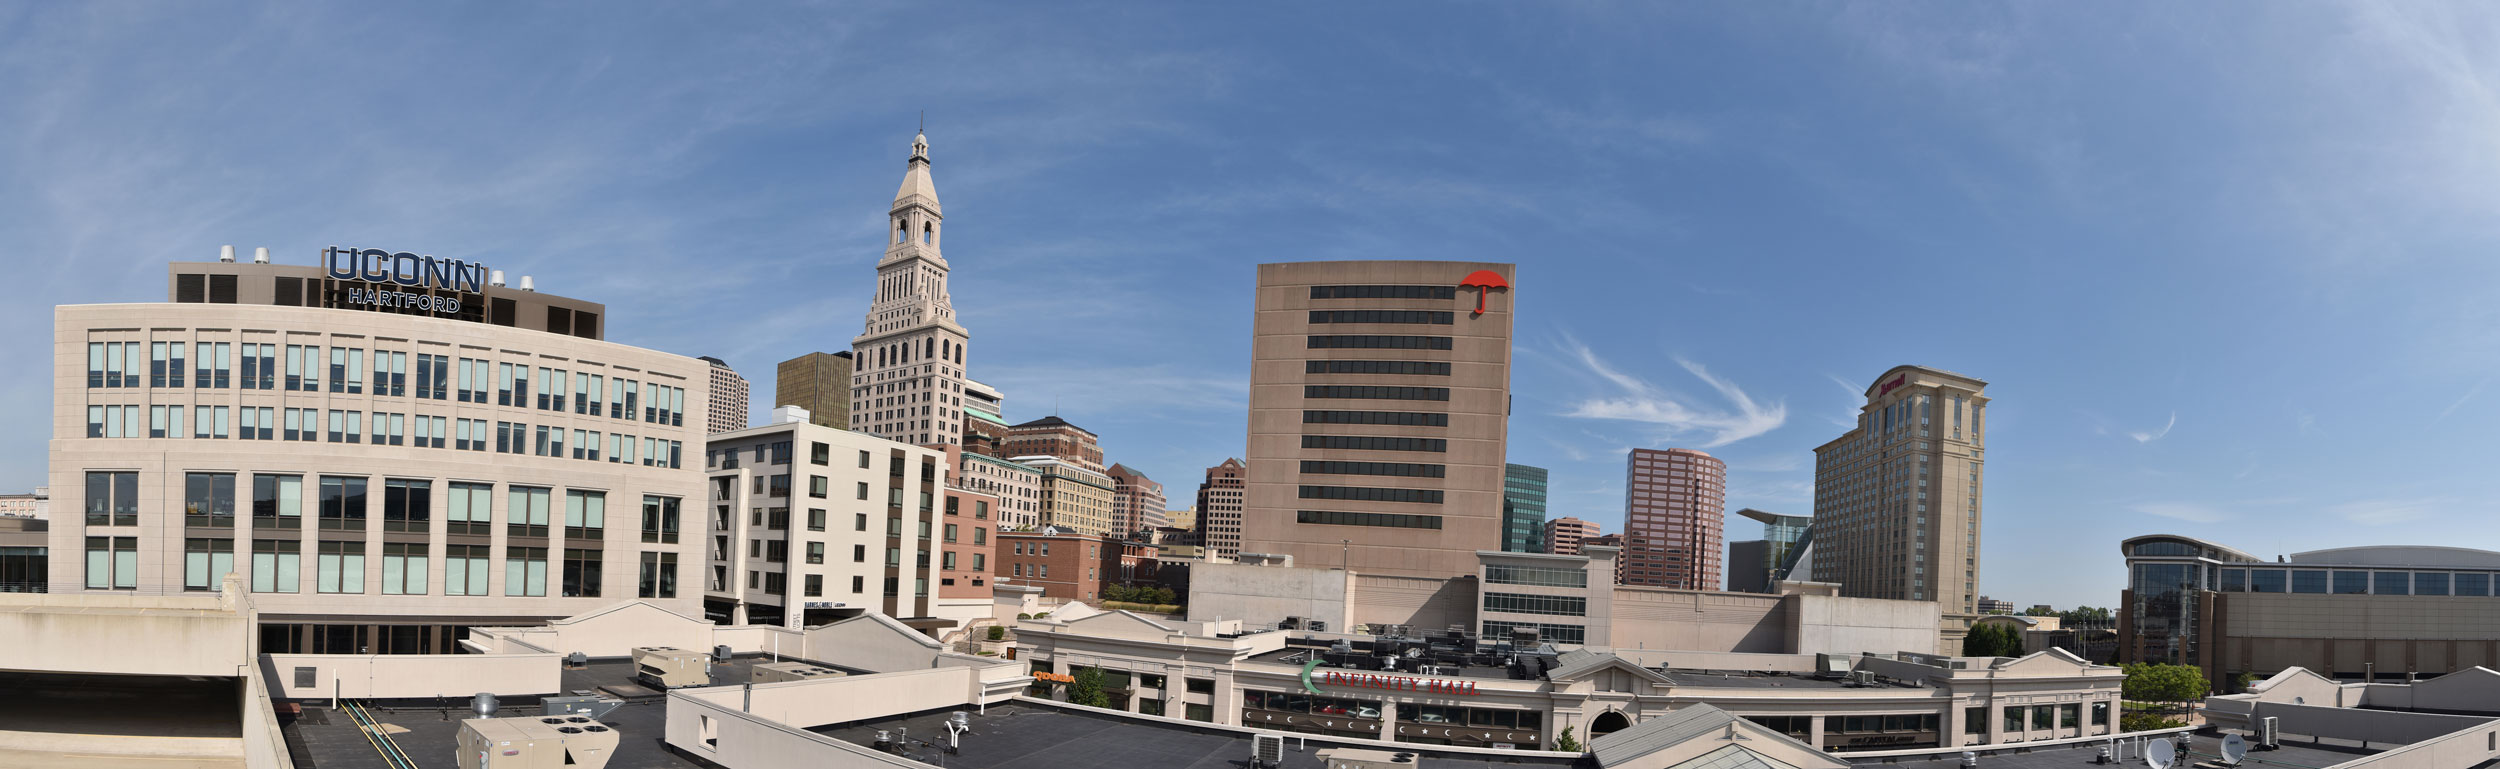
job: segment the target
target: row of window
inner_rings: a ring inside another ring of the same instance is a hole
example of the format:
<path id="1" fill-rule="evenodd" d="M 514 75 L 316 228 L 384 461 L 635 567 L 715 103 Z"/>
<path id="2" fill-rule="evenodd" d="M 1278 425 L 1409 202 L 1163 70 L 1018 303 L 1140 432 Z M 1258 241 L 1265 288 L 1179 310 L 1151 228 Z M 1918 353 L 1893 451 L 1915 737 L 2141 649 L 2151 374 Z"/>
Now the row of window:
<path id="1" fill-rule="evenodd" d="M 245 571 L 253 593 L 293 594 L 303 590 L 301 540 L 254 539 Z M 367 579 L 367 543 L 358 541 L 322 541 L 315 543 L 314 590 L 326 594 L 369 594 Z M 137 537 L 85 537 L 85 587 L 99 590 L 137 589 Z M 433 546 L 426 543 L 383 543 L 380 547 L 380 595 L 430 595 L 436 588 L 429 566 Z M 490 594 L 489 570 L 497 559 L 487 545 L 444 545 L 440 593 L 449 596 L 482 596 Z M 183 584 L 186 591 L 216 591 L 225 574 L 237 571 L 233 540 L 212 538 L 185 539 Z M 506 547 L 503 554 L 505 596 L 539 597 L 548 595 L 549 549 L 542 547 Z M 599 597 L 602 593 L 604 551 L 596 549 L 563 549 L 557 594 L 564 597 Z M 676 553 L 640 552 L 639 598 L 676 597 Z"/>
<path id="2" fill-rule="evenodd" d="M 1444 361 L 1382 361 L 1360 360 L 1308 360 L 1306 364 L 1306 374 L 1371 374 L 1447 376 L 1451 374 L 1451 363 Z"/>
<path id="3" fill-rule="evenodd" d="M 1450 388 L 1358 385 L 1305 385 L 1305 398 L 1387 399 L 1449 401 Z"/>
<path id="4" fill-rule="evenodd" d="M 1456 287 L 1444 285 L 1315 285 L 1310 288 L 1310 299 L 1453 299 L 1456 295 Z"/>
<path id="5" fill-rule="evenodd" d="M 1558 596 L 1488 592 L 1483 595 L 1483 611 L 1496 612 L 1556 615 L 1563 616 L 1586 616 L 1586 598 L 1579 596 Z"/>
<path id="6" fill-rule="evenodd" d="M 1304 414 L 1304 422 L 1314 424 L 1354 424 L 1447 427 L 1449 415 L 1445 413 L 1415 412 L 1347 411 L 1306 410 Z"/>
<path id="7" fill-rule="evenodd" d="M 1445 465 L 1401 463 L 1341 461 L 1302 461 L 1301 473 L 1313 474 L 1367 475 L 1440 478 L 1445 476 Z"/>
<path id="8" fill-rule="evenodd" d="M 1584 569 L 1498 565 L 1486 565 L 1485 580 L 1488 584 L 1507 584 L 1575 588 L 1587 588 L 1587 574 Z"/>
<path id="9" fill-rule="evenodd" d="M 489 421 L 373 411 L 369 425 L 363 410 L 291 408 L 164 405 L 99 405 L 87 407 L 87 438 L 181 438 L 346 443 L 489 451 Z M 682 441 L 636 436 L 578 429 L 570 430 L 573 459 L 601 461 L 603 436 L 607 462 L 678 468 L 682 460 Z M 493 421 L 492 452 L 562 458 L 567 456 L 565 427 Z"/>
<path id="10" fill-rule="evenodd" d="M 1299 487 L 1301 498 L 1415 503 L 1424 504 L 1442 504 L 1444 492 L 1438 489 L 1419 489 L 1304 485 Z"/>
<path id="11" fill-rule="evenodd" d="M 1523 629 L 1537 631 L 1539 641 L 1566 644 L 1585 644 L 1586 626 L 1578 625 L 1486 620 L 1482 622 L 1482 638 L 1504 640 L 1512 638 L 1513 631 Z"/>
<path id="12" fill-rule="evenodd" d="M 91 342 L 88 346 L 88 387 L 102 389 L 147 387 L 323 392 L 323 347 L 316 345 L 198 342 L 148 342 L 143 354 L 141 342 Z M 328 393 L 362 395 L 370 381 L 373 396 L 447 400 L 454 391 L 459 402 L 486 404 L 492 391 L 496 405 L 566 412 L 567 370 L 543 366 L 534 367 L 541 388 L 533 400 L 530 389 L 532 365 L 458 357 L 457 388 L 453 386 L 453 356 L 416 353 L 412 388 L 409 353 L 381 350 L 369 351 L 361 347 L 328 347 Z M 686 395 L 683 388 L 585 372 L 571 372 L 572 413 L 682 427 Z M 197 353 L 197 366 L 190 365 L 192 351 Z"/>
<path id="13" fill-rule="evenodd" d="M 2218 590 L 2224 592 L 2457 596 L 2494 596 L 2494 574 L 2489 572 L 2416 572 L 2386 571 L 2221 568 Z"/>
<path id="14" fill-rule="evenodd" d="M 1373 436 L 1342 436 L 1304 435 L 1302 439 L 1302 447 L 1306 449 L 1333 449 L 1431 452 L 1437 453 L 1446 452 L 1447 439 Z"/>
<path id="15" fill-rule="evenodd" d="M 1452 350 L 1452 337 L 1439 336 L 1371 335 L 1313 335 L 1306 338 L 1306 349 L 1393 349 Z"/>
<path id="16" fill-rule="evenodd" d="M 1298 523 L 1422 529 L 1442 529 L 1442 518 L 1436 515 L 1400 514 L 1299 510 L 1296 519 Z"/>
<path id="17" fill-rule="evenodd" d="M 1309 323 L 1316 324 L 1356 323 L 1379 323 L 1453 325 L 1455 315 L 1449 311 L 1406 310 L 1311 310 L 1309 314 Z"/>
<path id="18" fill-rule="evenodd" d="M 232 528 L 238 507 L 237 479 L 234 473 L 193 472 L 184 474 L 184 526 Z M 315 513 L 319 530 L 364 531 L 372 508 L 366 476 L 319 475 Z M 87 472 L 85 518 L 88 526 L 135 526 L 142 522 L 137 503 L 137 472 L 126 471 Z M 303 513 L 303 475 L 253 474 L 249 509 L 256 529 L 299 529 Z M 385 478 L 380 513 L 383 531 L 428 532 L 435 507 L 431 480 Z M 443 510 L 449 534 L 491 534 L 493 483 L 450 482 Z M 549 537 L 553 488 L 507 484 L 506 513 L 511 535 Z M 566 538 L 595 539 L 604 534 L 606 492 L 570 489 L 565 491 L 564 529 Z M 679 498 L 645 494 L 642 499 L 641 540 L 647 543 L 676 543 L 681 529 Z"/>

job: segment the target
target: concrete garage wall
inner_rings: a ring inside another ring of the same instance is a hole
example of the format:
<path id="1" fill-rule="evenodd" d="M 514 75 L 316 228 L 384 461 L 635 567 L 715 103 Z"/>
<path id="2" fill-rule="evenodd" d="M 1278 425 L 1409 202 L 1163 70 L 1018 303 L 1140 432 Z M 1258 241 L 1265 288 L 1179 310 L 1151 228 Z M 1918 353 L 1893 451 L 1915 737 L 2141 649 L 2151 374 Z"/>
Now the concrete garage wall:
<path id="1" fill-rule="evenodd" d="M 1474 580 L 1384 576 L 1357 573 L 1354 577 L 1352 616 L 1349 621 L 1356 624 L 1404 624 L 1419 629 L 1437 630 L 1454 625 L 1472 627 L 1476 618 L 1477 590 Z"/>
<path id="2" fill-rule="evenodd" d="M 448 697 L 465 698 L 482 691 L 503 695 L 540 695 L 561 693 L 562 654 L 549 653 L 532 654 L 484 655 L 263 655 L 263 679 L 275 686 L 277 696 L 289 699 L 328 699 L 334 696 L 355 699 L 386 699 Z M 313 686 L 300 688 L 295 686 L 298 668 L 315 668 Z"/>
<path id="3" fill-rule="evenodd" d="M 1616 588 L 1612 595 L 1611 647 L 1626 649 L 1658 649 L 1750 653 L 1788 653 L 1786 633 L 1789 620 L 1783 597 L 1637 588 Z"/>
<path id="4" fill-rule="evenodd" d="M 1345 572 L 1340 570 L 1257 566 L 1235 564 L 1193 563 L 1187 619 L 1194 621 L 1237 619 L 1254 626 L 1270 626 L 1287 616 L 1321 619 L 1334 631 L 1345 629 L 1354 621 L 1348 601 L 1349 591 Z"/>
<path id="5" fill-rule="evenodd" d="M 1804 654 L 1913 651 L 1935 652 L 1941 616 L 1937 602 L 1890 600 L 1797 594 L 1780 597 L 1791 608 L 1794 625 L 1792 647 L 1773 651 Z"/>
<path id="6" fill-rule="evenodd" d="M 146 675 L 232 676 L 249 667 L 255 635 L 249 613 L 237 613 L 216 596 L 135 596 L 98 593 L 68 594 L 0 594 L 0 639 L 42 639 L 41 644 L 0 640 L 0 668 L 22 671 Z"/>

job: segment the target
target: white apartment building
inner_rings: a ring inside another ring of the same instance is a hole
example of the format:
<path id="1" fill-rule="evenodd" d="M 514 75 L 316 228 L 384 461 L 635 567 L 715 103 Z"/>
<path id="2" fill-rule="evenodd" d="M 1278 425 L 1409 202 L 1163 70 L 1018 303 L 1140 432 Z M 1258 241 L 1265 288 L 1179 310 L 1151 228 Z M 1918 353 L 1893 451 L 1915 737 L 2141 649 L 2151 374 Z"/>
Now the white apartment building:
<path id="1" fill-rule="evenodd" d="M 708 474 L 705 613 L 719 622 L 807 627 L 873 611 L 916 624 L 932 616 L 939 547 L 934 538 L 947 471 L 944 451 L 813 424 L 778 409 L 773 424 L 711 435 L 705 459 Z"/>

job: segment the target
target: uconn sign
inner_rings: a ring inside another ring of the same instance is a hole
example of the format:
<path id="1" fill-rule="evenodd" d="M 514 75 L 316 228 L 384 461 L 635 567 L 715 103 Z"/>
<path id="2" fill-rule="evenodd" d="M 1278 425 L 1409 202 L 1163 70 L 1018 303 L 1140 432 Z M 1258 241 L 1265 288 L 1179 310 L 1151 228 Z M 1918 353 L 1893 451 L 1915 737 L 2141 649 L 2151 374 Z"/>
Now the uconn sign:
<path id="1" fill-rule="evenodd" d="M 333 279 L 415 288 L 436 288 L 472 294 L 482 293 L 489 280 L 489 270 L 484 263 L 445 259 L 405 252 L 332 246 L 323 250 L 323 262 L 326 276 Z M 349 303 L 399 307 L 414 307 L 430 311 L 459 312 L 460 298 L 379 288 L 348 290 Z"/>

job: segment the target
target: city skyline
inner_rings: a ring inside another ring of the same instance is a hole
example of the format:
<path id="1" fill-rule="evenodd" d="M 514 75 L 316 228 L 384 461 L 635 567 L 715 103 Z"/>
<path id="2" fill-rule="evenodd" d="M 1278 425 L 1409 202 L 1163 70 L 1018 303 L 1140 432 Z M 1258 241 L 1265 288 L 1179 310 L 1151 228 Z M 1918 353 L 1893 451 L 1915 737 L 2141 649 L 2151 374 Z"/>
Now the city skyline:
<path id="1" fill-rule="evenodd" d="M 1728 508 L 1811 513 L 1813 448 L 1844 429 L 1872 376 L 1904 363 L 1964 372 L 1991 382 L 1994 420 L 1980 591 L 2025 605 L 2113 605 L 2123 580 L 2107 550 L 2123 538 L 2164 532 L 2231 542 L 2261 557 L 2348 544 L 2418 542 L 2418 522 L 2491 508 L 2478 437 L 2500 426 L 2499 368 L 2479 360 L 2500 269 L 2483 256 L 2500 113 L 2480 102 L 2498 64 L 2463 31 L 2500 28 L 2486 12 L 2354 8 L 2182 9 L 2158 22 L 2059 8 L 1995 9 L 1964 19 L 1893 8 L 1814 9 L 1725 18 L 1705 9 L 1477 13 L 1400 40 L 1376 41 L 1360 30 L 1403 20 L 1395 8 L 1352 8 L 1335 30 L 1230 9 L 1142 10 L 1086 25 L 1036 9 L 729 13 L 659 10 L 625 20 L 310 9 L 261 14 L 178 8 L 145 20 L 68 7 L 33 9 L 0 37 L 0 83 L 27 97 L 0 107 L 20 141 L 0 147 L 0 231 L 15 232 L 9 327 L 48 329 L 54 304 L 160 301 L 166 261 L 209 261 L 227 243 L 303 266 L 325 245 L 357 243 L 488 262 L 551 293 L 607 303 L 611 340 L 684 355 L 717 355 L 756 385 L 749 423 L 768 412 L 771 367 L 801 353 L 847 349 L 866 309 L 893 187 L 923 108 L 953 217 L 954 302 L 984 347 L 971 375 L 1007 393 L 1010 423 L 1056 414 L 1100 432 L 1109 458 L 1172 485 L 1243 453 L 1254 265 L 1320 259 L 1427 259 L 1518 263 L 1510 462 L 1551 468 L 1550 511 L 1620 532 L 1625 449 L 1696 447 L 1728 460 Z M 0 492 L 43 484 L 47 408 L 7 414 Z M 1940 333 L 1882 323 L 1915 300 L 1963 316 Z M 0 379 L 0 394 L 42 405 L 50 389 L 40 366 Z M 1068 366 L 1108 335 L 1156 352 Z M 2226 17 L 2248 31 L 2219 48 L 2195 31 Z M 361 57 L 319 43 L 394 30 Z M 2500 548 L 2500 533 L 2466 531 L 2455 545 Z M 0 349 L 43 361 L 39 334 Z"/>

